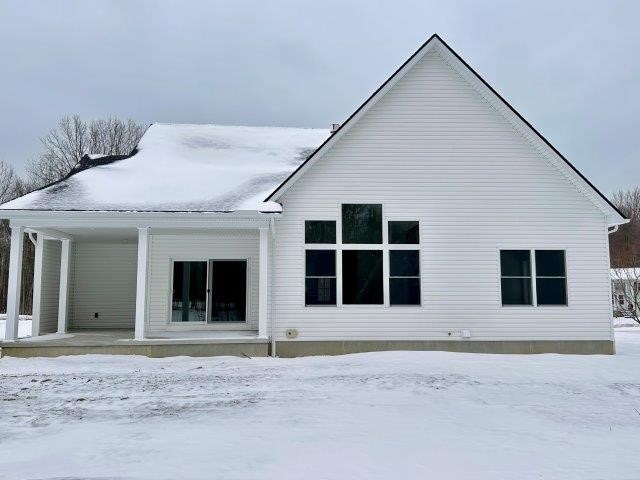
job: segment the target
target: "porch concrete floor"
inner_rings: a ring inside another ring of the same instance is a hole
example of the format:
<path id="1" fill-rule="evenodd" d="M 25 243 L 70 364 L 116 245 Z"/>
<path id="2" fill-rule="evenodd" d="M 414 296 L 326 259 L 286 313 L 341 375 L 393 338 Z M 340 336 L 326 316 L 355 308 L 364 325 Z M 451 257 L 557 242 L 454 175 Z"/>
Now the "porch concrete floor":
<path id="1" fill-rule="evenodd" d="M 126 345 L 158 345 L 181 344 L 206 344 L 229 343 L 267 343 L 268 339 L 258 337 L 257 332 L 252 330 L 204 331 L 177 331 L 153 333 L 141 341 L 134 340 L 134 329 L 109 329 L 107 330 L 84 330 L 74 331 L 64 334 L 53 333 L 32 337 L 22 338 L 14 342 L 0 343 L 0 346 L 9 347 L 46 347 L 61 346 L 80 347 Z"/>

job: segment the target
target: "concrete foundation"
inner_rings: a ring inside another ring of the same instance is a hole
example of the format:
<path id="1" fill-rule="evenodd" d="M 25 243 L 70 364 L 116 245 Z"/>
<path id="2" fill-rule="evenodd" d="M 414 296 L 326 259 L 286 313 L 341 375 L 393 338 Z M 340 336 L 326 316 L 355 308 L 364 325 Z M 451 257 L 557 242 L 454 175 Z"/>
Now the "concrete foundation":
<path id="1" fill-rule="evenodd" d="M 575 341 L 278 341 L 276 345 L 276 352 L 279 357 L 294 357 L 316 355 L 336 355 L 365 352 L 401 350 L 407 350 L 422 351 L 427 350 L 478 353 L 507 354 L 534 354 L 549 353 L 572 354 L 615 354 L 615 342 L 608 340 L 577 340 Z"/>
<path id="2" fill-rule="evenodd" d="M 270 344 L 268 340 L 254 337 L 184 338 L 159 338 L 134 341 L 130 338 L 133 332 L 100 332 L 75 333 L 61 337 L 39 337 L 0 344 L 0 356 L 25 357 L 52 357 L 68 355 L 95 354 L 140 355 L 151 357 L 190 356 L 196 357 L 219 356 L 234 356 L 263 357 L 270 354 Z M 319 355 L 336 355 L 365 352 L 410 350 L 419 351 L 431 350 L 459 352 L 505 354 L 530 354 L 549 353 L 572 354 L 615 354 L 614 341 L 604 340 L 556 341 L 442 341 L 278 341 L 276 347 L 278 357 L 293 357 Z"/>
<path id="3" fill-rule="evenodd" d="M 218 343 L 196 344 L 160 344 L 150 345 L 146 344 L 86 346 L 54 346 L 42 345 L 34 346 L 17 343 L 13 345 L 4 344 L 0 351 L 0 356 L 21 357 L 53 357 L 71 355 L 96 354 L 123 355 L 141 355 L 153 358 L 180 356 L 202 357 L 217 356 L 233 356 L 264 357 L 268 355 L 268 343 Z"/>

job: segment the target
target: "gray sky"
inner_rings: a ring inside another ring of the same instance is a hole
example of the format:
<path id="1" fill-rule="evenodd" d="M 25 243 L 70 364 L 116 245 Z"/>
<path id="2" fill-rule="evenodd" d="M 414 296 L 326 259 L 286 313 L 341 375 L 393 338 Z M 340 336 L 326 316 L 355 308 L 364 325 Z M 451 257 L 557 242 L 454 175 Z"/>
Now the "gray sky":
<path id="1" fill-rule="evenodd" d="M 606 193 L 640 184 L 640 150 L 638 118 L 640 111 L 640 66 L 637 61 L 640 48 L 640 2 L 542 1 L 529 2 L 453 1 L 249 1 L 52 1 L 0 0 L 0 158 L 20 168 L 40 151 L 39 140 L 63 115 L 77 113 L 87 119 L 113 115 L 142 122 L 177 122 L 326 127 L 333 122 L 341 122 L 431 34 L 437 32 L 598 187 Z"/>

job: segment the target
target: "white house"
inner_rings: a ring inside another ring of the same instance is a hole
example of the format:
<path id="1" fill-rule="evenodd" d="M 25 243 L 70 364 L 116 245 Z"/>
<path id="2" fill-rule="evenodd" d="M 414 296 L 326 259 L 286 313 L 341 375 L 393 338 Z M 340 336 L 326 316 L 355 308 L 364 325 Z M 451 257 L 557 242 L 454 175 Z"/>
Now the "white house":
<path id="1" fill-rule="evenodd" d="M 99 159 L 100 165 L 80 165 L 69 178 L 1 206 L 0 217 L 10 219 L 12 231 L 7 329 L 2 354 L 17 355 L 105 352 L 157 355 L 272 354 L 287 356 L 389 349 L 441 349 L 490 352 L 549 352 L 614 353 L 608 246 L 608 233 L 627 220 L 600 192 L 437 35 L 433 35 L 334 132 L 308 129 L 153 124 L 128 158 Z M 36 241 L 34 296 L 34 339 L 16 340 L 23 241 Z"/>

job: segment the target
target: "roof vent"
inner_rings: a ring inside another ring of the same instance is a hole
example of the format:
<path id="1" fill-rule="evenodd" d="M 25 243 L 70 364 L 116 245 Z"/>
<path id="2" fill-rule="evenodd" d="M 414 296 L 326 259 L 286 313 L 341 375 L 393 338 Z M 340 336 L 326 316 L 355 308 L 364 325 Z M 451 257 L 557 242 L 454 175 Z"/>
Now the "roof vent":
<path id="1" fill-rule="evenodd" d="M 337 123 L 332 123 L 330 127 L 330 133 L 334 133 L 339 129 L 341 125 Z"/>

